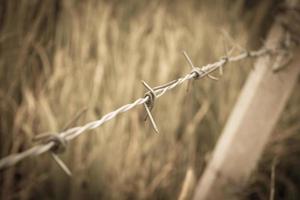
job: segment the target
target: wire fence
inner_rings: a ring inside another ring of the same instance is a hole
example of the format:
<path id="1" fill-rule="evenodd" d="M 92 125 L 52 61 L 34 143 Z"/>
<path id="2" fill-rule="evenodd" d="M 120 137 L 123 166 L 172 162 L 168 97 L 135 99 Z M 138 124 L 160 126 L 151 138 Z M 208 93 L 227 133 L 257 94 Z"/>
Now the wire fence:
<path id="1" fill-rule="evenodd" d="M 70 176 L 71 172 L 59 158 L 57 154 L 64 152 L 68 141 L 72 140 L 89 130 L 95 129 L 118 116 L 119 114 L 124 113 L 140 105 L 144 105 L 148 118 L 149 118 L 154 130 L 158 133 L 159 131 L 155 122 L 151 114 L 151 110 L 153 107 L 156 99 L 164 95 L 168 91 L 177 87 L 188 81 L 193 80 L 201 79 L 207 76 L 212 79 L 216 79 L 210 74 L 218 69 L 223 68 L 226 64 L 243 60 L 247 58 L 254 58 L 276 54 L 285 55 L 281 53 L 287 51 L 286 47 L 270 49 L 264 47 L 255 51 L 245 51 L 238 55 L 230 57 L 228 54 L 216 62 L 200 67 L 195 67 L 186 52 L 183 53 L 192 69 L 189 73 L 182 77 L 169 82 L 163 85 L 151 88 L 146 82 L 142 81 L 143 85 L 148 89 L 144 96 L 131 103 L 124 105 L 113 111 L 105 115 L 98 120 L 90 122 L 82 126 L 73 127 L 56 134 L 38 135 L 36 139 L 43 141 L 28 149 L 22 152 L 10 155 L 1 159 L 0 162 L 0 171 L 13 166 L 27 158 L 40 155 L 49 151 L 54 159 L 62 169 Z"/>

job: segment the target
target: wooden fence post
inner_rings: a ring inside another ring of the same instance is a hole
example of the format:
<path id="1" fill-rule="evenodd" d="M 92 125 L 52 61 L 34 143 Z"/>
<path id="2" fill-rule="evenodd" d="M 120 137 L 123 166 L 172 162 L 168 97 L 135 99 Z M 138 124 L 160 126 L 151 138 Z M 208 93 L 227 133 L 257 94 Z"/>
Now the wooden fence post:
<path id="1" fill-rule="evenodd" d="M 273 129 L 276 124 L 297 80 L 300 70 L 300 55 L 298 51 L 294 53 L 293 63 L 277 73 L 273 73 L 272 66 L 274 62 L 274 58 L 267 56 L 258 59 L 254 69 L 249 76 L 237 102 L 222 133 L 213 153 L 212 158 L 197 186 L 195 191 L 194 200 L 210 200 L 237 199 L 236 194 L 241 186 L 243 186 L 250 174 L 255 168 Z M 279 44 L 283 37 L 283 29 L 278 25 L 274 25 L 268 37 L 266 47 L 273 47 Z"/>

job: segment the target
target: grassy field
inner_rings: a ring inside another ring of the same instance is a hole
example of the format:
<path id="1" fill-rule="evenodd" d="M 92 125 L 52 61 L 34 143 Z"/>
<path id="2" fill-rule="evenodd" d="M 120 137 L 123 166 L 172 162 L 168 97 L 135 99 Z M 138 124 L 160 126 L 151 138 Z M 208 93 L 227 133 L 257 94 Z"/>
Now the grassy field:
<path id="1" fill-rule="evenodd" d="M 3 156 L 26 149 L 32 145 L 32 138 L 39 133 L 60 131 L 80 110 L 88 108 L 75 125 L 80 125 L 97 119 L 109 112 L 144 95 L 145 90 L 139 80 L 144 80 L 152 86 L 156 86 L 179 77 L 189 72 L 190 68 L 182 55 L 183 50 L 187 51 L 195 64 L 199 66 L 215 61 L 226 54 L 227 50 L 233 48 L 232 55 L 241 51 L 240 47 L 253 48 L 260 45 L 266 16 L 271 1 L 267 1 L 248 13 L 244 13 L 243 4 L 236 2 L 228 3 L 216 1 L 150 1 L 80 1 L 70 0 L 56 1 L 46 0 L 42 2 L 36 1 L 7 1 L 1 5 L 5 11 L 0 17 L 0 103 L 0 152 Z M 86 133 L 70 143 L 66 152 L 61 156 L 73 173 L 73 178 L 67 177 L 47 155 L 27 160 L 15 168 L 0 173 L 1 199 L 176 199 L 180 197 L 184 200 L 181 190 L 186 174 L 190 174 L 189 184 L 192 189 L 186 195 L 188 200 L 195 184 L 210 157 L 210 153 L 225 123 L 247 74 L 251 69 L 252 60 L 228 65 L 219 81 L 208 79 L 199 80 L 171 91 L 157 101 L 153 113 L 161 134 L 155 134 L 149 122 L 144 122 L 145 111 L 142 106 L 118 117 L 98 129 Z M 281 171 L 282 176 L 278 175 L 282 190 L 279 195 L 295 200 L 300 195 L 296 184 L 298 180 L 291 179 L 288 172 L 291 166 L 296 167 L 300 165 L 296 158 L 300 136 L 295 136 L 299 129 L 299 92 L 295 92 L 258 169 L 249 182 L 249 187 L 243 192 L 246 199 L 264 199 L 269 196 L 270 168 L 274 155 L 280 155 L 278 167 Z M 299 178 L 299 174 L 291 176 Z M 291 170 L 292 174 L 298 170 Z"/>

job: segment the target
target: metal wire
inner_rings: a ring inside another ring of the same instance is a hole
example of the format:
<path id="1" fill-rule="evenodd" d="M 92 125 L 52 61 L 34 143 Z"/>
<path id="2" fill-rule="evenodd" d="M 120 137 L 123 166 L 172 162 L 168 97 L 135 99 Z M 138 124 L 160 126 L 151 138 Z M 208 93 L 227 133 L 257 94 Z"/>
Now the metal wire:
<path id="1" fill-rule="evenodd" d="M 152 88 L 157 99 L 169 91 L 185 82 L 195 78 L 200 79 L 211 73 L 217 69 L 221 67 L 230 62 L 236 62 L 247 58 L 254 57 L 259 57 L 272 54 L 275 50 L 263 48 L 256 51 L 248 51 L 233 57 L 224 57 L 217 62 L 200 67 L 193 67 L 193 70 L 189 73 L 182 77 L 169 82 L 163 85 Z M 66 130 L 62 132 L 58 133 L 58 136 L 65 139 L 67 142 L 74 139 L 83 133 L 89 130 L 95 129 L 100 126 L 106 122 L 111 120 L 120 114 L 128 111 L 139 105 L 144 104 L 149 101 L 149 95 L 147 95 L 142 98 L 140 98 L 131 103 L 125 105 L 105 115 L 98 120 L 90 122 L 82 126 L 74 127 Z M 8 155 L 10 156 L 5 157 L 0 160 L 0 170 L 2 170 L 15 165 L 21 161 L 29 157 L 37 156 L 49 151 L 57 144 L 53 140 L 43 144 L 36 145 L 29 149 L 19 153 Z"/>

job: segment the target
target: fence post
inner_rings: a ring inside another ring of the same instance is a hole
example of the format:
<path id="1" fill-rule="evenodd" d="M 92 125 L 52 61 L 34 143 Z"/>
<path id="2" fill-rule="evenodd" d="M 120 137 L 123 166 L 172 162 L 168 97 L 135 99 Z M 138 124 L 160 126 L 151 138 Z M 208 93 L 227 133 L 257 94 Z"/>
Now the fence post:
<path id="1" fill-rule="evenodd" d="M 194 200 L 237 199 L 236 194 L 246 181 L 252 171 L 255 167 L 262 153 L 270 135 L 279 118 L 297 80 L 300 70 L 300 60 L 299 51 L 295 53 L 293 62 L 287 67 L 277 73 L 272 72 L 272 67 L 274 60 L 271 56 L 262 57 L 258 59 L 253 70 L 249 76 L 237 102 L 217 143 L 210 162 L 204 172 L 196 188 L 194 196 Z M 266 47 L 272 47 L 278 45 L 283 36 L 283 29 L 278 25 L 274 25 L 268 37 Z"/>

